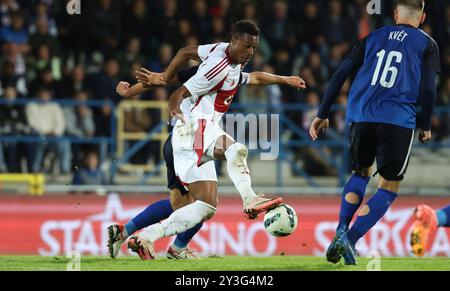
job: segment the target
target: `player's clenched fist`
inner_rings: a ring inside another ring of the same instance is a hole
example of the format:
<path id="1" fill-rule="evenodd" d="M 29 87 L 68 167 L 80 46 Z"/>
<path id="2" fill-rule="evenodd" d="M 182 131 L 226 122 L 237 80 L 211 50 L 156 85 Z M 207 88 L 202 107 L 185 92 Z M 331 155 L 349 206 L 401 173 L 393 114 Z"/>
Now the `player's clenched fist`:
<path id="1" fill-rule="evenodd" d="M 306 89 L 306 82 L 301 78 L 297 76 L 291 76 L 286 78 L 287 82 L 288 85 L 299 89 Z"/>
<path id="2" fill-rule="evenodd" d="M 122 81 L 117 85 L 116 90 L 116 92 L 123 97 L 127 97 L 128 90 L 130 89 L 130 84 L 127 82 Z"/>

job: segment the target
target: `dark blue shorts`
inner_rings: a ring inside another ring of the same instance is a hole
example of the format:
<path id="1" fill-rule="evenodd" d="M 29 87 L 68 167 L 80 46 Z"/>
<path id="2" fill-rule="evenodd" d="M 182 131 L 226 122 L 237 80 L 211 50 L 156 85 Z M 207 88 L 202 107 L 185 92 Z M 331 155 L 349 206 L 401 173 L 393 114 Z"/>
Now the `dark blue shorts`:
<path id="1" fill-rule="evenodd" d="M 405 174 L 408 166 L 414 134 L 414 130 L 389 124 L 373 123 L 354 123 L 351 128 L 350 145 L 350 163 L 353 171 L 360 170 L 372 166 L 376 159 L 377 165 L 377 174 L 379 174 L 385 179 L 391 181 L 399 181 L 403 180 Z"/>
<path id="2" fill-rule="evenodd" d="M 170 135 L 166 141 L 163 148 L 163 156 L 166 163 L 167 171 L 167 175 L 168 189 L 172 190 L 177 189 L 180 191 L 183 196 L 189 193 L 189 192 L 176 175 L 174 167 L 174 162 L 172 142 L 172 135 Z"/>

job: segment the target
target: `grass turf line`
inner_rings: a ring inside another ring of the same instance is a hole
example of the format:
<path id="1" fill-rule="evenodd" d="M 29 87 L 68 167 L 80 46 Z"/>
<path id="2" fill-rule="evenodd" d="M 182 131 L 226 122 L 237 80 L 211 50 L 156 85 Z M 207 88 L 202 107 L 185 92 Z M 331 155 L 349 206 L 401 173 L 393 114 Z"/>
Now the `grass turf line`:
<path id="1" fill-rule="evenodd" d="M 83 256 L 81 259 L 81 271 L 110 270 L 118 270 L 165 271 L 220 271 L 300 271 L 304 270 L 319 271 L 328 271 L 367 270 L 367 266 L 373 266 L 370 259 L 359 258 L 359 266 L 345 266 L 341 263 L 335 265 L 327 262 L 321 257 L 280 256 L 259 258 L 253 257 L 237 257 L 207 258 L 202 260 L 192 261 L 177 261 L 165 259 L 159 259 L 152 261 L 142 261 L 135 257 L 125 257 L 114 260 L 107 257 L 97 257 Z M 34 270 L 38 271 L 47 270 L 64 271 L 71 260 L 65 257 L 16 256 L 0 256 L 0 270 L 19 270 L 30 271 Z M 450 270 L 450 258 L 441 257 L 437 258 L 381 258 L 381 271 L 425 270 L 429 271 L 434 270 Z"/>

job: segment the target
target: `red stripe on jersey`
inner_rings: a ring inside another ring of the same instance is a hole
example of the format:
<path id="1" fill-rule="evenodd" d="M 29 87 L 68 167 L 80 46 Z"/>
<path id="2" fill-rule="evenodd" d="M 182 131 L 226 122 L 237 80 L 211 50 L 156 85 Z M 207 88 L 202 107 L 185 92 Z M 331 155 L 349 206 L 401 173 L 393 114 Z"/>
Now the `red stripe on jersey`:
<path id="1" fill-rule="evenodd" d="M 210 78 L 208 77 L 213 74 L 216 70 L 226 62 L 227 62 L 227 58 L 224 58 L 222 61 L 215 66 L 207 73 L 205 75 L 206 78 Z"/>
<path id="2" fill-rule="evenodd" d="M 214 88 L 209 91 L 210 92 L 218 91 L 223 85 L 228 76 L 228 74 L 222 81 L 217 84 Z M 201 96 L 197 99 L 197 100 L 195 104 L 191 110 L 191 112 L 199 105 L 201 101 L 204 96 L 205 95 Z"/>
<path id="3" fill-rule="evenodd" d="M 230 63 L 228 60 L 224 65 L 221 65 L 223 66 L 212 75 L 213 76 L 208 77 L 209 82 L 210 81 L 220 74 Z"/>
<path id="4" fill-rule="evenodd" d="M 223 85 L 228 77 L 229 74 L 226 75 L 228 76 L 226 76 L 212 89 L 209 91 L 212 92 L 217 91 L 222 88 Z"/>
<path id="5" fill-rule="evenodd" d="M 212 53 L 220 44 L 221 43 L 217 44 L 210 50 L 210 53 Z"/>
<path id="6" fill-rule="evenodd" d="M 206 119 L 199 119 L 198 122 L 198 128 L 195 132 L 194 137 L 194 142 L 193 147 L 198 157 L 197 164 L 197 166 L 200 166 L 204 150 L 204 133 L 206 126 Z"/>
<path id="7" fill-rule="evenodd" d="M 229 64 L 229 62 L 227 61 L 224 63 L 219 67 L 211 74 L 207 77 L 208 81 L 210 81 L 222 72 Z"/>
<path id="8" fill-rule="evenodd" d="M 239 86 L 238 84 L 234 89 L 227 91 L 223 91 L 219 90 L 215 99 L 215 101 L 214 108 L 216 112 L 222 113 L 226 113 L 231 105 L 234 95 L 237 93 Z"/>

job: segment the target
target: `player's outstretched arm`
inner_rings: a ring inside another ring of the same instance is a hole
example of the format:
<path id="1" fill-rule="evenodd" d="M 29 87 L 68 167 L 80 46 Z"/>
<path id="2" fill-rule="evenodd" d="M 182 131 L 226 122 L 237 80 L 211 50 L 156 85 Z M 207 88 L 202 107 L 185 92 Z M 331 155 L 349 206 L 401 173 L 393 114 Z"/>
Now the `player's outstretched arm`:
<path id="1" fill-rule="evenodd" d="M 174 85 L 178 85 L 180 82 L 177 75 L 173 76 L 171 79 L 167 79 L 164 75 L 166 73 L 158 73 L 150 71 L 144 68 L 139 69 L 141 70 L 135 72 L 136 74 L 136 78 L 139 83 L 141 83 L 146 90 L 151 90 L 157 87 L 163 86 Z"/>
<path id="2" fill-rule="evenodd" d="M 170 63 L 165 72 L 159 73 L 152 72 L 142 67 L 139 71 L 136 71 L 136 78 L 146 89 L 150 90 L 157 86 L 175 85 L 179 83 L 177 76 L 177 72 L 184 67 L 187 62 L 191 60 L 201 61 L 198 51 L 198 46 L 191 46 L 180 49 Z"/>
<path id="3" fill-rule="evenodd" d="M 185 47 L 179 50 L 176 55 L 172 60 L 163 75 L 164 80 L 173 80 L 176 76 L 177 72 L 184 67 L 185 64 L 190 60 L 201 61 L 198 51 L 198 46 L 188 46 L 190 47 Z"/>
<path id="4" fill-rule="evenodd" d="M 163 83 L 165 84 L 144 86 L 141 82 L 139 82 L 132 86 L 127 82 L 123 81 L 119 82 L 119 83 L 116 88 L 116 92 L 120 95 L 125 98 L 131 98 L 135 96 L 154 89 L 161 86 L 170 85 L 170 84 Z M 173 84 L 178 84 L 175 80 Z"/>
<path id="5" fill-rule="evenodd" d="M 195 75 L 199 67 L 197 66 L 186 69 L 184 69 L 178 72 L 177 73 L 174 78 L 166 82 L 163 77 L 163 73 L 158 73 L 152 72 L 142 67 L 139 72 L 135 72 L 137 73 L 136 77 L 139 82 L 132 86 L 129 83 L 124 81 L 120 82 L 116 88 L 118 94 L 125 98 L 130 98 L 136 95 L 141 94 L 146 91 L 150 91 L 158 87 L 172 85 L 178 85 L 185 82 Z M 144 83 L 148 81 L 151 82 L 151 85 L 144 86 Z M 145 82 L 141 80 L 146 80 Z"/>
<path id="6" fill-rule="evenodd" d="M 253 72 L 249 74 L 249 80 L 248 85 L 257 85 L 255 86 L 264 85 L 270 85 L 275 84 L 284 85 L 288 85 L 298 89 L 306 89 L 306 85 L 305 81 L 301 78 L 297 76 L 281 76 L 267 73 L 263 72 Z"/>
<path id="7" fill-rule="evenodd" d="M 127 82 L 123 81 L 120 81 L 116 88 L 116 92 L 121 96 L 125 98 L 132 98 L 132 97 L 140 94 L 146 91 L 144 87 L 141 83 L 138 83 L 132 86 Z"/>

